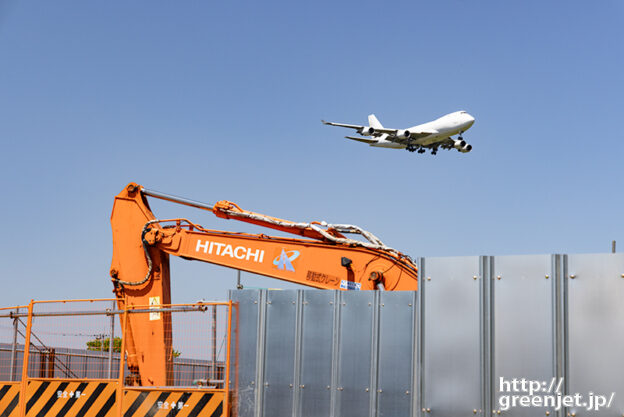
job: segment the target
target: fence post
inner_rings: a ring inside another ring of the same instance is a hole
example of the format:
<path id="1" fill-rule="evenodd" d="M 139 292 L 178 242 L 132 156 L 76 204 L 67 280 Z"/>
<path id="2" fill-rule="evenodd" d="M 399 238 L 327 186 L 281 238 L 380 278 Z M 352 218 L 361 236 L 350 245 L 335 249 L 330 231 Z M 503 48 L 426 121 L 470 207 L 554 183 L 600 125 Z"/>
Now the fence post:
<path id="1" fill-rule="evenodd" d="M 16 307 L 16 315 L 13 320 L 14 332 L 12 346 L 11 354 L 10 375 L 10 381 L 15 381 L 15 368 L 17 356 L 17 337 L 18 333 L 19 313 L 20 309 Z"/>
<path id="2" fill-rule="evenodd" d="M 108 367 L 108 379 L 112 379 L 112 364 L 114 345 L 114 334 L 115 318 L 115 314 L 111 312 L 111 317 L 109 343 Z M 111 311 L 115 310 L 116 304 L 114 300 L 112 306 Z"/>
<path id="3" fill-rule="evenodd" d="M 28 383 L 28 372 L 29 358 L 30 342 L 32 322 L 32 317 L 34 300 L 31 300 L 28 307 L 28 315 L 26 332 L 25 337 L 25 344 L 23 357 L 22 376 L 19 399 L 19 412 L 21 417 L 25 417 L 26 399 L 26 394 Z"/>
<path id="4" fill-rule="evenodd" d="M 117 394 L 118 416 L 122 417 L 123 413 L 123 398 L 124 376 L 125 354 L 125 347 L 127 327 L 127 317 L 128 313 L 127 300 L 127 296 L 124 300 L 123 308 L 124 310 L 123 316 L 122 335 L 120 354 L 120 364 L 118 381 Z"/>
<path id="5" fill-rule="evenodd" d="M 217 371 L 217 315 L 218 307 L 215 303 L 212 307 L 212 355 L 211 378 L 213 382 L 217 380 L 218 376 Z"/>
<path id="6" fill-rule="evenodd" d="M 56 348 L 52 348 L 48 350 L 47 361 L 46 366 L 47 364 L 47 378 L 54 378 L 54 367 L 56 359 Z"/>
<path id="7" fill-rule="evenodd" d="M 227 342 L 225 372 L 224 391 L 225 389 L 224 408 L 224 416 L 229 416 L 230 406 L 230 368 L 231 346 L 232 315 L 232 301 L 231 298 L 228 302 L 228 311 L 227 330 L 226 332 Z"/>

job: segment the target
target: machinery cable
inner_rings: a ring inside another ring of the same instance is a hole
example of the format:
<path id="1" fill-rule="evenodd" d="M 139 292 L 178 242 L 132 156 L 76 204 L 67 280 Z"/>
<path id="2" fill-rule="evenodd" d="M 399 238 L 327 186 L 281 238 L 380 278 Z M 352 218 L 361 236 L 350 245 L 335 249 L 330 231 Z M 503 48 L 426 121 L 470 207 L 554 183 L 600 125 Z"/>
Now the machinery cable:
<path id="1" fill-rule="evenodd" d="M 142 244 L 146 259 L 148 263 L 148 271 L 146 275 L 143 280 L 133 282 L 121 280 L 117 278 L 111 278 L 114 282 L 122 285 L 133 286 L 137 286 L 142 285 L 148 281 L 152 273 L 152 268 L 153 264 L 148 249 L 148 244 L 145 238 L 146 233 L 151 229 L 148 228 L 151 224 L 160 222 L 161 221 L 156 219 L 147 222 L 144 226 L 141 234 L 141 238 Z"/>

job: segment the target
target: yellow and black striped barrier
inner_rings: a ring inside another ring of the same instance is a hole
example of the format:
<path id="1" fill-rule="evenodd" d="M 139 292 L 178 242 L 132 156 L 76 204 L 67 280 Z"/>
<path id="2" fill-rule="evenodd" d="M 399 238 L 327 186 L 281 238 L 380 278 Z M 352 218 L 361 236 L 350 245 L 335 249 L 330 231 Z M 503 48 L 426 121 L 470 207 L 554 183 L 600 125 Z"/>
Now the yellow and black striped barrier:
<path id="1" fill-rule="evenodd" d="M 0 417 L 17 417 L 19 414 L 19 400 L 20 382 L 0 382 Z"/>
<path id="2" fill-rule="evenodd" d="M 112 417 L 117 416 L 116 397 L 117 381 L 93 380 L 88 381 L 74 380 L 29 380 L 27 385 L 25 415 L 29 417 Z"/>
<path id="3" fill-rule="evenodd" d="M 118 417 L 119 413 L 117 402 L 118 384 L 117 380 L 66 380 L 32 379 L 27 382 L 25 405 L 25 417 Z M 225 391 L 217 390 L 141 389 L 123 388 L 122 410 L 121 417 L 194 417 L 198 416 L 215 417 L 225 417 Z M 20 417 L 20 382 L 0 382 L 0 417 Z"/>
<path id="4" fill-rule="evenodd" d="M 123 410 L 123 417 L 193 417 L 197 416 L 216 417 L 220 417 L 224 415 L 224 401 L 225 395 L 223 391 L 194 391 L 172 390 L 138 390 L 124 389 Z"/>

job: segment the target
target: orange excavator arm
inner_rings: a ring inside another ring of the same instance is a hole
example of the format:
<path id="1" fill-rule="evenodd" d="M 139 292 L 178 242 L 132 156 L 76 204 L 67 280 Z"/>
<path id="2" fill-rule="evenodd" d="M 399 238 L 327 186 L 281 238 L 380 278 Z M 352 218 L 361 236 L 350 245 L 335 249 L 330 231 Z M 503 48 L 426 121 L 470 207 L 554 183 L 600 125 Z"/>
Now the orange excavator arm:
<path id="1" fill-rule="evenodd" d="M 111 218 L 113 233 L 113 258 L 110 272 L 120 308 L 127 301 L 127 307 L 170 304 L 169 255 L 216 264 L 317 288 L 351 290 L 417 290 L 417 268 L 409 257 L 385 245 L 372 234 L 352 225 L 328 225 L 323 222 L 298 223 L 243 210 L 234 203 L 223 201 L 211 206 L 145 189 L 131 182 L 116 198 Z M 134 377 L 133 383 L 144 385 L 172 385 L 171 319 L 164 313 L 159 320 L 149 320 L 145 314 L 129 315 L 125 333 L 128 366 Z M 185 219 L 156 219 L 147 202 L 147 195 L 211 211 L 219 217 L 238 220 L 297 235 L 304 238 L 290 238 L 206 229 Z M 364 239 L 358 240 L 345 237 L 349 234 L 360 234 Z"/>

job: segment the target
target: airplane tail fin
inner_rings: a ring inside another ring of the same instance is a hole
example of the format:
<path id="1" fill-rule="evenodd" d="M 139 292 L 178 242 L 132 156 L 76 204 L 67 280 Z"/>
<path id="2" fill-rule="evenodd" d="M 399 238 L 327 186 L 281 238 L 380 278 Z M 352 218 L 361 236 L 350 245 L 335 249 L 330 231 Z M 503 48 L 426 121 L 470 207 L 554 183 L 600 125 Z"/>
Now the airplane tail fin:
<path id="1" fill-rule="evenodd" d="M 375 128 L 383 128 L 382 124 L 379 121 L 374 114 L 370 114 L 368 117 L 369 126 Z"/>

